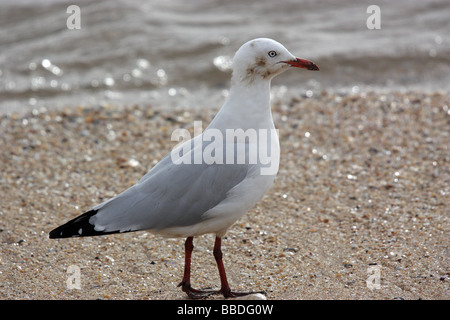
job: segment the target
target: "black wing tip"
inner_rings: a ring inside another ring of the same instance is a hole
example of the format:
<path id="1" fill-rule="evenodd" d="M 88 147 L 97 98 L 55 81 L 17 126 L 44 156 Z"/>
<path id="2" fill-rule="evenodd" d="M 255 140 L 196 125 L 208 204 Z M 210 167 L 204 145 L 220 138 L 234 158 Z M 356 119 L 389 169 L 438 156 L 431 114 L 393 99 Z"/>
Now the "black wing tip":
<path id="1" fill-rule="evenodd" d="M 89 219 L 99 211 L 97 210 L 91 210 L 79 216 L 56 228 L 49 233 L 49 238 L 51 239 L 64 238 L 75 237 L 96 236 L 108 234 L 116 232 L 108 232 L 96 231 L 91 223 L 89 223 Z"/>

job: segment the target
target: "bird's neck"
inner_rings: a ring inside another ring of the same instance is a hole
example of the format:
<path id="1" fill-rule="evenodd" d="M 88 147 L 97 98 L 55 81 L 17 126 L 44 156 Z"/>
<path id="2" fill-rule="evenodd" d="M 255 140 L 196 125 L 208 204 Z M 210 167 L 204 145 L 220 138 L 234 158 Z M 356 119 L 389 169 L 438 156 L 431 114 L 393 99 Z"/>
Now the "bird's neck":
<path id="1" fill-rule="evenodd" d="M 249 83 L 233 82 L 226 100 L 216 117 L 209 126 L 220 129 L 234 129 L 239 128 L 246 129 L 251 128 L 255 129 L 264 128 L 272 128 L 273 124 L 270 103 L 270 80 L 259 79 Z"/>

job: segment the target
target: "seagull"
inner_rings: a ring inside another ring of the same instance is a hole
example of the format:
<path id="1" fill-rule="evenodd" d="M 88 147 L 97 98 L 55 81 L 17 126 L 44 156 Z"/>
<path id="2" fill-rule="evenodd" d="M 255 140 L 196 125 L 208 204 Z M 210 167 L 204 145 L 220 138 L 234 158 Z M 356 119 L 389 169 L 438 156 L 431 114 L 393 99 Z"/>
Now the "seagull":
<path id="1" fill-rule="evenodd" d="M 266 38 L 257 38 L 244 43 L 236 52 L 232 62 L 231 88 L 224 104 L 207 128 L 202 133 L 187 141 L 183 141 L 161 160 L 132 187 L 51 231 L 48 236 L 52 239 L 59 238 L 95 236 L 144 230 L 170 238 L 185 238 L 185 262 L 183 278 L 179 286 L 192 299 L 202 298 L 214 294 L 221 294 L 226 298 L 244 296 L 257 292 L 237 292 L 230 289 L 222 258 L 221 242 L 229 227 L 253 207 L 271 187 L 278 172 L 280 153 L 279 142 L 272 117 L 270 102 L 270 82 L 274 77 L 293 67 L 316 71 L 319 67 L 311 61 L 295 57 L 279 42 Z M 221 283 L 220 290 L 204 289 L 194 289 L 191 285 L 190 272 L 194 237 L 206 234 L 216 234 L 213 252 L 217 265 Z"/>

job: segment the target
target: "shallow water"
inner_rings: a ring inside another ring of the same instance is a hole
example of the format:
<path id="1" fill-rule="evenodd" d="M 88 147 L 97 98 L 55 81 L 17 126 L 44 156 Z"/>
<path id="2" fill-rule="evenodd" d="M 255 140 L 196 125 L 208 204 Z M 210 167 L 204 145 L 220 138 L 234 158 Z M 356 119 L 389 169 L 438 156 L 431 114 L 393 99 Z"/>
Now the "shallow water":
<path id="1" fill-rule="evenodd" d="M 374 1 L 341 1 L 337 4 L 329 1 L 236 1 L 202 0 L 188 2 L 177 0 L 143 2 L 138 0 L 116 1 L 79 1 L 75 3 L 80 9 L 80 29 L 68 30 L 67 21 L 71 14 L 65 11 L 74 1 L 61 1 L 3 0 L 0 5 L 0 113 L 40 108 L 50 109 L 67 106 L 110 104 L 148 104 L 172 107 L 206 107 L 220 104 L 226 94 L 230 75 L 229 66 L 232 55 L 243 42 L 256 37 L 271 37 L 283 43 L 295 55 L 315 61 L 320 66 L 321 72 L 289 72 L 274 80 L 275 94 L 289 92 L 310 96 L 324 89 L 355 92 L 371 89 L 404 90 L 450 90 L 450 85 L 450 1 L 377 1 L 381 11 L 381 29 L 369 30 L 366 23 L 369 16 L 366 9 Z"/>

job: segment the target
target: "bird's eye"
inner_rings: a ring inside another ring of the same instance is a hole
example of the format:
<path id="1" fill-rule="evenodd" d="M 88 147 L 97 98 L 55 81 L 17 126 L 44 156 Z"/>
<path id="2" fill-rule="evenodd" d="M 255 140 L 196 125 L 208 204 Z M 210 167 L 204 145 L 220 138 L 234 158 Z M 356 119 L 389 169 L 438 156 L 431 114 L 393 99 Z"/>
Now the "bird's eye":
<path id="1" fill-rule="evenodd" d="M 268 53 L 269 57 L 275 57 L 277 54 L 277 52 L 275 51 L 269 51 Z"/>

